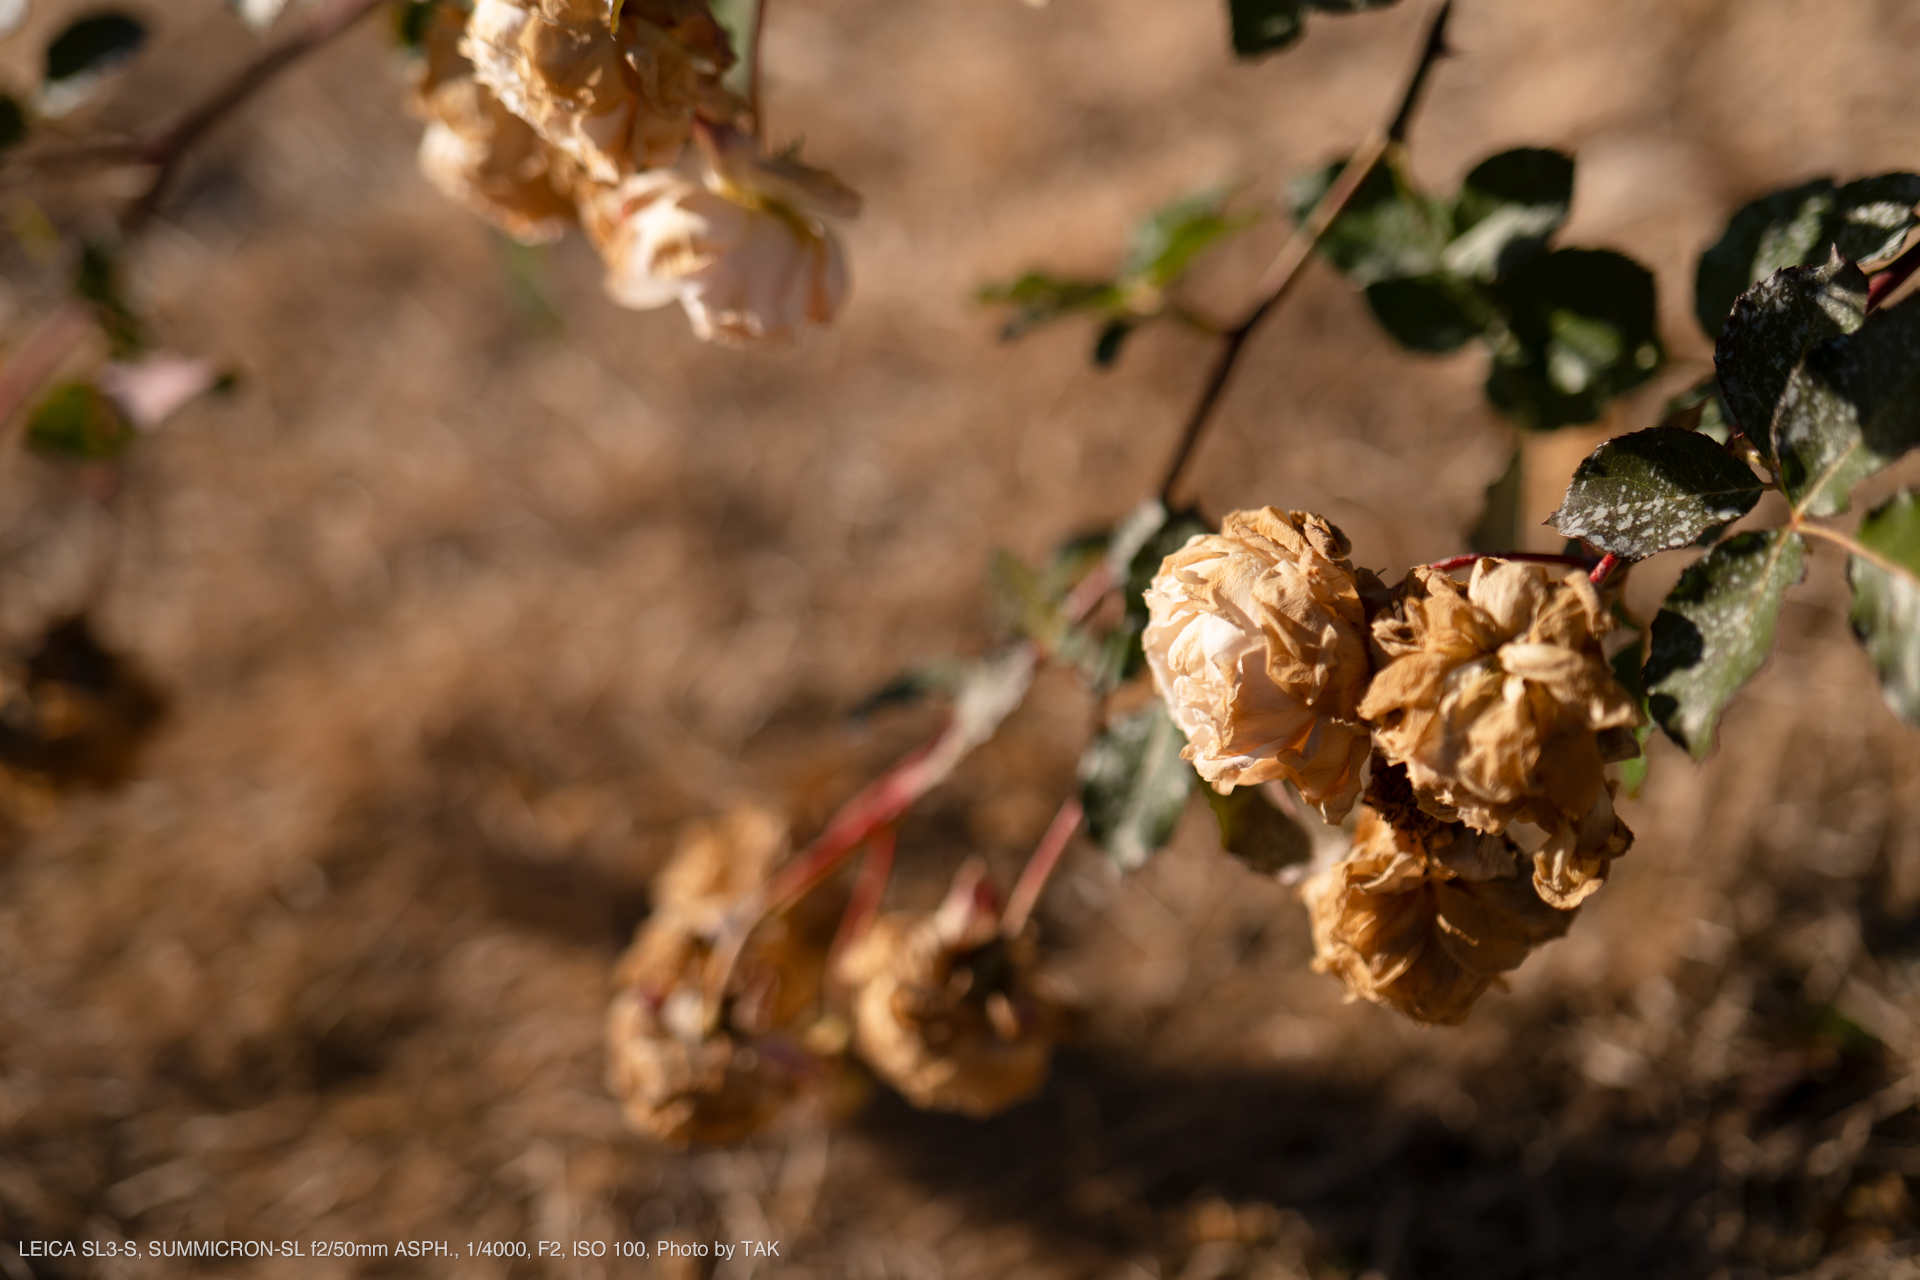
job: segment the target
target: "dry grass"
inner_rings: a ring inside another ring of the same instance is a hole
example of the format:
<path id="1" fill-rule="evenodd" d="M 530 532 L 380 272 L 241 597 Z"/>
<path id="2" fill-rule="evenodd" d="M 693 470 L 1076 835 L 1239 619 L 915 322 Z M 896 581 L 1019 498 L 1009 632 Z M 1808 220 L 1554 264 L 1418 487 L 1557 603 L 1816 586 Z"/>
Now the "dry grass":
<path id="1" fill-rule="evenodd" d="M 680 822 L 746 792 L 781 798 L 802 832 L 930 725 L 924 709 L 851 724 L 843 712 L 904 663 L 986 643 L 984 560 L 999 545 L 1030 555 L 1125 510 L 1151 481 L 1208 352 L 1176 330 L 1144 333 L 1111 375 L 1086 369 L 1087 334 L 1066 326 L 1005 349 L 965 300 L 974 284 L 1035 264 L 1100 268 L 1142 210 L 1201 184 L 1241 177 L 1254 199 L 1359 138 L 1391 97 L 1421 19 L 1414 7 L 1315 23 L 1304 46 L 1256 66 L 1230 66 L 1218 1 L 780 0 L 769 43 L 774 121 L 868 194 L 850 241 L 857 295 L 844 325 L 770 357 L 699 347 L 677 315 L 612 309 L 577 241 L 535 262 L 564 332 L 516 297 L 501 248 L 415 176 L 396 67 L 367 30 L 293 74 L 215 141 L 142 258 L 139 286 L 170 346 L 236 363 L 242 389 L 185 414 L 140 451 L 107 515 L 17 450 L 0 469 L 0 626 L 18 639 L 80 599 L 108 538 L 122 546 L 98 621 L 169 687 L 175 717 L 133 786 L 70 801 L 0 854 L 0 1234 L 8 1238 L 782 1239 L 763 1277 L 1915 1276 L 1910 1181 L 1920 1175 L 1920 740 L 1886 713 L 1844 624 L 1845 591 L 1825 550 L 1786 612 L 1780 654 L 1731 715 L 1719 756 L 1700 769 L 1658 742 L 1646 797 L 1624 809 L 1641 841 L 1582 919 L 1458 1031 L 1417 1032 L 1308 972 L 1305 916 L 1290 894 L 1219 857 L 1196 811 L 1165 858 L 1123 883 L 1080 849 L 1042 913 L 1058 965 L 1086 1012 L 1043 1097 L 985 1125 L 917 1114 L 884 1095 L 847 1127 L 678 1156 L 625 1136 L 599 1078 L 607 973 Z M 1467 0 L 1415 137 L 1417 170 L 1439 187 L 1504 145 L 1576 147 L 1581 169 L 1569 242 L 1623 248 L 1657 268 L 1676 373 L 1619 411 L 1636 427 L 1708 354 L 1691 318 L 1691 262 L 1739 200 L 1798 178 L 1920 166 L 1910 101 L 1920 8 L 1876 0 Z M 1257 341 L 1194 479 L 1211 510 L 1264 502 L 1325 511 L 1376 567 L 1454 552 L 1505 446 L 1478 393 L 1479 356 L 1432 362 L 1393 351 L 1340 280 L 1319 268 Z M 1068 788 L 1088 709 L 1067 680 L 1047 678 L 1026 710 L 902 829 L 903 899 L 922 903 L 969 849 L 1010 872 Z M 105 121 L 139 124 L 248 45 L 214 0 L 181 0 Z M 17 244 L 1 258 L 0 333 L 16 342 L 57 282 Z M 1225 313 L 1282 234 L 1273 222 L 1207 269 L 1196 295 Z M 458 1263 L 441 1274 L 689 1275 L 668 1265 Z M 341 1262 L 230 1264 L 233 1274 L 348 1275 L 400 1268 Z M 180 1264 L 34 1264 L 34 1275 L 174 1275 Z M 41 2 L 30 35 L 73 7 Z"/>

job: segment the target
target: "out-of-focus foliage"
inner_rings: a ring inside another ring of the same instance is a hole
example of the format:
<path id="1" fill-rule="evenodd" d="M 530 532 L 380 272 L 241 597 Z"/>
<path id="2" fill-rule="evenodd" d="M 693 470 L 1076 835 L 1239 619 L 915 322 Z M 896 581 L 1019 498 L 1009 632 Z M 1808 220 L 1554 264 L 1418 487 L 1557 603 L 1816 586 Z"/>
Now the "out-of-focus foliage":
<path id="1" fill-rule="evenodd" d="M 1855 595 L 1850 617 L 1855 632 L 1872 659 L 1879 674 L 1888 706 L 1909 722 L 1920 727 L 1920 492 L 1905 490 L 1869 513 L 1858 530 L 1858 541 L 1897 568 L 1893 571 L 1859 555 L 1849 557 L 1847 573 Z"/>
<path id="2" fill-rule="evenodd" d="M 1235 53 L 1243 58 L 1255 57 L 1278 50 L 1294 42 L 1305 31 L 1307 12 L 1349 13 L 1390 6 L 1398 0 L 1228 0 L 1232 42 Z"/>

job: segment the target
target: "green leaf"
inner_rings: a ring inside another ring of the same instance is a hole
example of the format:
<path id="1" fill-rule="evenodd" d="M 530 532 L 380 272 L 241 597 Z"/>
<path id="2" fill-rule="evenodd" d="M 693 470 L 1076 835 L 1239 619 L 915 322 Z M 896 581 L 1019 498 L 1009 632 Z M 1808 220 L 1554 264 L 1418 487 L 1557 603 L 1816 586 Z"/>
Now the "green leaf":
<path id="1" fill-rule="evenodd" d="M 43 455 L 71 462 L 98 462 L 119 456 L 133 441 L 138 434 L 112 400 L 89 382 L 72 382 L 59 386 L 36 406 L 29 420 L 26 438 L 27 447 Z"/>
<path id="2" fill-rule="evenodd" d="M 1508 312 L 1510 332 L 1495 342 L 1493 367 L 1486 388 L 1490 401 L 1525 426 L 1542 430 L 1597 420 L 1611 398 L 1649 378 L 1664 358 L 1656 333 L 1656 300 L 1653 276 L 1634 260 L 1610 250 L 1562 249 L 1524 264 L 1493 287 L 1493 295 Z"/>
<path id="3" fill-rule="evenodd" d="M 1079 775 L 1090 835 L 1122 870 L 1135 869 L 1163 847 L 1178 823 L 1196 779 L 1193 769 L 1181 756 L 1186 737 L 1170 718 L 1163 703 L 1156 698 L 1150 705 L 1109 725 L 1088 747 L 1080 760 Z"/>
<path id="4" fill-rule="evenodd" d="M 980 301 L 991 304 L 1011 304 L 1017 313 L 1001 330 L 1001 339 L 1007 341 L 1017 339 L 1038 326 L 1074 314 L 1115 311 L 1122 306 L 1122 291 L 1111 281 L 1081 281 L 1054 277 L 1038 272 L 1031 272 L 1010 283 L 983 287 L 977 295 Z"/>
<path id="5" fill-rule="evenodd" d="M 94 93 L 107 78 L 118 71 L 146 44 L 147 30 L 140 21 L 117 11 L 93 14 L 73 22 L 54 39 L 46 51 L 44 77 L 40 95 L 40 109 L 46 116 L 57 117 L 70 113 Z"/>
<path id="6" fill-rule="evenodd" d="M 1657 427 L 1606 441 L 1578 465 L 1561 506 L 1547 522 L 1565 536 L 1578 538 L 1606 552 L 1635 560 L 1693 544 L 1705 533 L 1744 516 L 1757 502 L 1764 488 L 1750 469 L 1701 434 L 1669 427 Z"/>
<path id="7" fill-rule="evenodd" d="M 25 108 L 11 95 L 0 93 L 0 153 L 9 150 L 26 139 L 30 128 L 30 119 Z"/>
<path id="8" fill-rule="evenodd" d="M 1338 13 L 1349 13 L 1390 6 L 1398 0 L 1228 0 L 1233 48 L 1240 57 L 1249 58 L 1272 52 L 1293 42 L 1304 30 L 1306 11 L 1310 9 Z"/>
<path id="9" fill-rule="evenodd" d="M 1424 278 L 1383 279 L 1365 286 L 1365 295 L 1373 313 L 1389 334 L 1405 348 L 1439 354 L 1454 351 L 1484 331 L 1485 323 L 1471 293 L 1444 275 Z"/>
<path id="10" fill-rule="evenodd" d="M 147 345 L 143 324 L 123 295 L 121 262 L 115 249 L 99 240 L 86 243 L 76 267 L 73 288 L 76 295 L 93 306 L 96 320 L 108 338 L 114 357 L 123 358 L 139 354 Z"/>
<path id="11" fill-rule="evenodd" d="M 1782 530 L 1742 533 L 1727 540 L 1683 573 L 1652 624 L 1645 674 L 1649 711 L 1670 737 L 1700 760 L 1712 749 L 1716 723 L 1730 698 L 1761 668 L 1773 647 L 1780 605 L 1785 590 L 1800 579 L 1806 547 L 1802 536 Z"/>
<path id="12" fill-rule="evenodd" d="M 1856 536 L 1861 544 L 1907 572 L 1894 572 L 1860 556 L 1849 556 L 1848 577 L 1855 596 L 1849 620 L 1876 667 L 1888 707 L 1910 723 L 1920 727 L 1920 493 L 1906 489 L 1867 515 Z"/>
<path id="13" fill-rule="evenodd" d="M 1239 786 L 1230 795 L 1221 795 L 1204 786 L 1199 789 L 1208 802 L 1219 825 L 1223 850 L 1260 874 L 1270 875 L 1312 859 L 1312 841 L 1300 826 L 1266 799 L 1259 786 Z"/>
<path id="14" fill-rule="evenodd" d="M 1546 251 L 1547 242 L 1567 218 L 1572 196 L 1574 163 L 1571 157 L 1552 150 L 1527 148 L 1500 153 L 1479 164 L 1465 179 L 1454 212 L 1455 239 L 1446 247 L 1443 262 L 1450 273 L 1488 281 L 1495 280 Z"/>
<path id="15" fill-rule="evenodd" d="M 1852 487 L 1920 443 L 1920 306 L 1909 303 L 1873 314 L 1856 332 L 1829 341 L 1809 351 L 1785 387 L 1773 422 L 1774 442 L 1783 488 L 1799 513 L 1830 517 L 1846 510 Z"/>
<path id="16" fill-rule="evenodd" d="M 1920 174 L 1893 173 L 1857 181 L 1838 189 L 1826 178 L 1765 196 L 1746 205 L 1734 216 L 1720 240 L 1702 255 L 1696 273 L 1696 316 L 1708 336 L 1718 339 L 1738 296 L 1766 277 L 1788 266 L 1816 266 L 1827 261 L 1831 248 L 1852 261 L 1870 261 L 1893 253 L 1916 222 L 1912 209 L 1920 199 Z"/>
<path id="17" fill-rule="evenodd" d="M 1723 445 L 1729 441 L 1733 431 L 1730 414 L 1721 397 L 1717 378 L 1709 377 L 1670 401 L 1666 405 L 1659 425 L 1698 433 Z"/>
<path id="18" fill-rule="evenodd" d="M 1766 456 L 1772 457 L 1775 418 L 1782 395 L 1809 350 L 1822 342 L 1857 330 L 1864 321 L 1868 283 L 1863 273 L 1836 253 L 1818 267 L 1784 267 L 1743 293 L 1736 301 L 1716 344 L 1715 363 L 1724 402 L 1745 434 Z"/>
<path id="19" fill-rule="evenodd" d="M 1520 545 L 1519 521 L 1524 479 L 1524 455 L 1517 442 L 1506 468 L 1486 489 L 1482 515 L 1479 522 L 1467 535 L 1469 549 L 1483 555 L 1495 555 L 1513 550 Z"/>
<path id="20" fill-rule="evenodd" d="M 1164 289 L 1179 279 L 1202 252 L 1229 236 L 1251 225 L 1256 220 L 1250 213 L 1228 214 L 1224 207 L 1232 192 L 1215 190 L 1188 197 L 1157 210 L 1138 227 L 1121 273 L 1123 284 L 1135 282 L 1152 289 Z"/>
<path id="21" fill-rule="evenodd" d="M 1648 761 L 1645 745 L 1651 735 L 1653 724 L 1649 709 L 1644 670 L 1648 647 L 1648 637 L 1644 632 L 1635 636 L 1632 643 L 1613 656 L 1610 663 L 1616 679 L 1633 698 L 1647 718 L 1646 722 L 1630 731 L 1636 754 L 1619 761 L 1621 787 L 1629 798 L 1637 798 L 1648 774 Z"/>
<path id="22" fill-rule="evenodd" d="M 1317 245 L 1318 250 L 1357 285 L 1363 287 L 1380 280 L 1433 275 L 1452 234 L 1451 215 L 1445 206 L 1420 194 L 1405 175 L 1398 157 L 1391 155 L 1372 170 Z M 1346 166 L 1342 162 L 1296 180 L 1289 191 L 1296 219 L 1303 222 Z"/>

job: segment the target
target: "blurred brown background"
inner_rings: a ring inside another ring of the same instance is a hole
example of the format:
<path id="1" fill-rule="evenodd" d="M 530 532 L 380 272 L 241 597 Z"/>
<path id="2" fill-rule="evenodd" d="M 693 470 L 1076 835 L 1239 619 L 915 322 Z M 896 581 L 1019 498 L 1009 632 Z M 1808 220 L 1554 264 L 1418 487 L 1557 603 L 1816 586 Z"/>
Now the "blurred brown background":
<path id="1" fill-rule="evenodd" d="M 1079 847 L 1042 911 L 1048 943 L 1087 1014 L 1042 1097 L 986 1124 L 918 1114 L 884 1095 L 848 1126 L 681 1156 L 626 1136 L 599 1077 L 607 974 L 680 823 L 745 794 L 775 797 L 805 837 L 853 788 L 931 728 L 932 707 L 847 720 L 846 711 L 903 666 L 989 641 L 985 559 L 998 546 L 1030 556 L 1127 510 L 1153 482 L 1211 351 L 1171 325 L 1137 336 L 1114 373 L 1088 368 L 1089 332 L 1066 324 L 1005 348 L 970 291 L 1032 265 L 1101 271 L 1144 211 L 1196 187 L 1233 179 L 1270 210 L 1285 179 L 1354 145 L 1390 105 L 1419 33 L 1421 6 L 1314 21 L 1304 43 L 1263 63 L 1232 63 L 1221 0 L 777 0 L 767 46 L 772 127 L 865 192 L 868 212 L 846 235 L 857 283 L 844 323 L 773 355 L 699 346 L 676 310 L 626 314 L 604 301 L 585 246 L 514 254 L 415 175 L 402 67 L 374 22 L 292 73 L 208 146 L 139 258 L 136 285 L 167 346 L 237 366 L 239 391 L 192 407 L 139 449 L 104 513 L 49 464 L 0 450 L 0 629 L 16 643 L 83 598 L 112 538 L 121 550 L 96 620 L 169 688 L 175 710 L 139 781 L 24 823 L 0 855 L 0 1235 L 10 1239 L 780 1239 L 781 1259 L 719 1268 L 724 1277 L 1296 1277 L 1918 1275 L 1911 1185 L 1920 1174 L 1920 737 L 1893 720 L 1845 626 L 1846 590 L 1827 547 L 1785 609 L 1779 655 L 1728 715 L 1720 753 L 1703 768 L 1656 739 L 1648 791 L 1622 810 L 1641 838 L 1600 898 L 1457 1031 L 1418 1031 L 1309 972 L 1306 920 L 1292 894 L 1219 856 L 1205 809 L 1190 811 L 1172 851 L 1124 882 Z M 1657 270 L 1670 372 L 1618 408 L 1616 430 L 1651 425 L 1663 398 L 1710 367 L 1690 309 L 1693 261 L 1744 199 L 1804 178 L 1920 167 L 1920 7 L 1905 0 L 1464 0 L 1413 138 L 1415 171 L 1440 190 L 1493 151 L 1528 143 L 1578 151 L 1571 243 L 1624 249 Z M 1383 570 L 1456 552 L 1508 445 L 1479 392 L 1482 355 L 1433 360 L 1396 351 L 1343 282 L 1320 265 L 1250 350 L 1193 480 L 1211 512 L 1262 502 L 1324 511 Z M 1010 875 L 1069 787 L 1089 709 L 1060 675 L 903 827 L 900 902 L 924 903 L 968 850 Z M 258 46 L 216 0 L 140 4 L 159 39 L 86 128 L 145 127 Z M 57 294 L 59 273 L 15 241 L 0 258 L 0 339 L 16 345 Z M 1275 215 L 1195 278 L 1196 305 L 1229 316 L 1286 232 Z M 607 1261 L 426 1263 L 434 1274 L 704 1276 L 706 1266 Z M 71 4 L 37 0 L 32 24 L 0 46 L 0 73 L 18 85 Z M 24 1263 L 0 1245 L 4 1275 L 179 1275 L 186 1263 Z M 221 1274 L 402 1275 L 406 1263 L 222 1263 Z M 61 219 L 116 186 L 34 194 Z M 1678 564 L 1636 574 L 1635 602 L 1655 603 Z"/>

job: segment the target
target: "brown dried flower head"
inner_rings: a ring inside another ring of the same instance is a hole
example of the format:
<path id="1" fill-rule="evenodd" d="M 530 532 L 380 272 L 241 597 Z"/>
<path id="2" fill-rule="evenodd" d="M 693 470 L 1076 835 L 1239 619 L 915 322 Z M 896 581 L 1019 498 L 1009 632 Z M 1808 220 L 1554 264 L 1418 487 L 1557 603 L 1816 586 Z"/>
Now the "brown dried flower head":
<path id="1" fill-rule="evenodd" d="M 824 219 L 854 216 L 860 208 L 859 197 L 830 174 L 787 157 L 764 157 L 753 137 L 727 129 L 701 129 L 699 156 L 678 170 L 641 174 L 598 192 L 582 210 L 586 228 L 607 265 L 607 292 L 621 305 L 643 310 L 679 301 L 699 338 L 739 344 L 790 341 L 805 324 L 831 322 L 848 297 L 848 275 L 840 244 Z"/>
<path id="2" fill-rule="evenodd" d="M 1358 709 L 1370 672 L 1361 589 L 1371 586 L 1371 576 L 1352 568 L 1346 536 L 1319 515 L 1265 508 L 1228 514 L 1218 535 L 1200 535 L 1166 559 L 1145 595 L 1150 617 L 1142 642 L 1155 683 L 1190 743 L 1183 754 L 1219 792 L 1285 777 L 1332 821 L 1344 817 L 1359 792 L 1361 771 L 1369 750 L 1368 730 L 1359 723 Z"/>
<path id="3" fill-rule="evenodd" d="M 1414 810 L 1410 827 L 1397 827 L 1363 806 L 1349 857 L 1320 870 L 1301 887 L 1309 909 L 1316 952 L 1315 970 L 1338 975 L 1352 996 L 1384 1005 L 1422 1023 L 1451 1025 L 1463 1021 L 1478 998 L 1501 974 L 1517 967 L 1536 945 L 1565 934 L 1574 913 L 1545 903 L 1522 873 L 1520 852 L 1502 835 L 1478 833 L 1459 823 L 1442 823 Z"/>
<path id="4" fill-rule="evenodd" d="M 575 222 L 572 165 L 554 153 L 527 124 L 474 78 L 472 66 L 458 48 L 466 17 L 449 6 L 438 7 L 426 36 L 426 59 L 412 105 L 427 124 L 417 157 L 422 172 L 437 189 L 523 243 L 555 240 Z"/>
<path id="5" fill-rule="evenodd" d="M 819 902 L 767 920 L 755 933 L 733 970 L 720 1027 L 708 1027 L 703 996 L 705 969 L 716 936 L 732 907 L 762 884 L 787 851 L 784 823 L 766 810 L 746 808 L 688 831 L 673 859 L 655 880 L 655 908 L 619 964 L 607 1024 L 610 1085 L 633 1127 L 669 1144 L 737 1142 L 776 1121 L 798 1100 L 832 1086 L 836 1063 L 812 1049 L 826 960 L 837 904 Z"/>
<path id="6" fill-rule="evenodd" d="M 873 1071 L 918 1107 L 987 1117 L 1034 1094 L 1045 1081 L 1058 1019 L 1057 1007 L 1037 988 L 1031 940 L 1003 938 L 998 927 L 998 897 L 977 863 L 963 867 L 941 907 L 933 913 L 883 915 L 841 958 L 837 973 L 852 991 L 854 1049 Z"/>
<path id="7" fill-rule="evenodd" d="M 475 66 L 477 78 L 547 143 L 576 163 L 595 181 L 612 184 L 637 171 L 673 164 L 689 138 L 697 108 L 725 97 L 717 79 L 734 60 L 725 35 L 704 0 L 514 0 L 476 0 L 462 48 Z"/>
<path id="8" fill-rule="evenodd" d="M 1627 851 L 1633 836 L 1615 815 L 1603 765 L 1618 755 L 1619 733 L 1642 719 L 1633 699 L 1614 678 L 1599 643 L 1610 627 L 1598 595 L 1582 572 L 1556 579 L 1544 566 L 1482 558 L 1464 588 L 1441 571 L 1413 569 L 1393 609 L 1374 619 L 1373 635 L 1385 661 L 1360 707 L 1387 759 L 1405 765 L 1425 808 L 1444 819 L 1457 818 L 1480 832 L 1502 832 L 1514 821 L 1533 822 L 1549 834 L 1535 857 L 1535 883 L 1543 897 L 1555 906 L 1572 907 L 1599 888 L 1611 859 Z"/>

